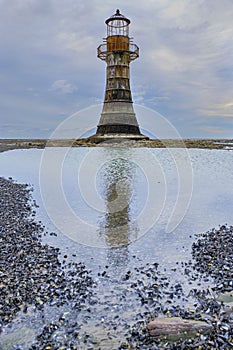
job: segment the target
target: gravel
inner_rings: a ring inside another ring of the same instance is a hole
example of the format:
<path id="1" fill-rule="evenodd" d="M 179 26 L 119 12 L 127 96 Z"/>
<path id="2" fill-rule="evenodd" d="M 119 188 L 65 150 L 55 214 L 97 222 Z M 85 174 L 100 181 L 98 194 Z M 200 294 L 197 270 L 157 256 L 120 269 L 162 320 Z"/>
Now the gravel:
<path id="1" fill-rule="evenodd" d="M 11 324 L 17 314 L 21 311 L 26 314 L 29 307 L 32 305 L 38 310 L 43 310 L 44 306 L 54 306 L 61 307 L 68 303 L 72 303 L 72 307 L 76 310 L 85 308 L 86 301 L 91 299 L 91 293 L 89 289 L 93 285 L 93 281 L 83 263 L 71 263 L 66 266 L 59 261 L 59 249 L 41 243 L 40 239 L 44 229 L 41 223 L 36 223 L 34 219 L 35 212 L 32 208 L 36 206 L 31 200 L 31 191 L 30 186 L 16 183 L 9 179 L 0 178 L 0 214 L 1 218 L 0 233 L 1 254 L 0 259 L 0 333 L 4 325 Z M 37 338 L 37 344 L 31 347 L 33 349 L 41 349 L 45 346 L 51 332 L 51 328 L 57 326 L 45 324 L 43 331 Z M 60 323 L 62 323 L 62 314 L 60 317 Z"/>
<path id="2" fill-rule="evenodd" d="M 42 243 L 41 237 L 44 233 L 44 228 L 41 222 L 36 222 L 35 217 L 36 204 L 32 199 L 30 186 L 16 183 L 11 179 L 0 178 L 0 212 L 1 216 L 0 235 L 1 254 L 0 259 L 0 333 L 4 334 L 6 328 L 11 326 L 19 316 L 42 313 L 42 320 L 39 327 L 34 327 L 35 334 L 27 348 L 15 343 L 10 349 L 50 350 L 81 349 L 146 349 L 150 350 L 167 349 L 233 349 L 233 316 L 225 304 L 217 300 L 218 294 L 232 291 L 233 252 L 233 227 L 223 226 L 198 236 L 192 247 L 192 259 L 186 262 L 177 262 L 174 271 L 179 267 L 183 272 L 183 276 L 191 286 L 188 295 L 181 282 L 172 280 L 170 276 L 157 262 L 138 265 L 135 256 L 135 266 L 119 279 L 119 291 L 108 274 L 108 267 L 98 273 L 98 279 L 80 262 L 61 263 L 59 249 Z M 198 335 L 193 339 L 188 339 L 171 343 L 148 335 L 147 323 L 159 316 L 180 317 L 185 319 L 206 321 L 214 327 L 210 334 Z M 97 292 L 98 286 L 102 288 L 110 288 L 101 301 Z M 113 329 L 122 333 L 121 346 L 118 340 L 114 342 Z M 202 289 L 201 280 L 209 280 L 212 288 Z M 122 317 L 125 311 L 132 322 L 128 322 Z M 102 328 L 104 340 L 96 332 Z M 200 288 L 192 287 L 196 280 L 199 284 Z M 106 314 L 98 314 L 100 308 Z M 117 295 L 121 296 L 115 301 Z"/>
<path id="3" fill-rule="evenodd" d="M 197 235 L 197 239 L 192 246 L 192 255 L 193 259 L 188 262 L 182 263 L 184 270 L 184 274 L 187 275 L 190 281 L 201 280 L 208 280 L 213 281 L 213 287 L 205 290 L 195 288 L 190 290 L 187 300 L 192 296 L 196 301 L 193 308 L 177 305 L 173 296 L 185 298 L 184 294 L 182 290 L 182 286 L 173 286 L 168 289 L 174 291 L 174 295 L 172 295 L 171 309 L 162 308 L 157 301 L 158 293 L 152 290 L 151 286 L 145 289 L 146 296 L 142 299 L 148 301 L 148 295 L 154 302 L 154 306 L 152 303 L 152 310 L 154 310 L 154 316 L 163 315 L 170 317 L 175 316 L 180 316 L 185 319 L 189 319 L 206 321 L 213 326 L 213 330 L 210 334 L 200 335 L 194 338 L 172 343 L 161 341 L 161 339 L 150 337 L 146 327 L 146 321 L 140 322 L 134 324 L 129 340 L 119 349 L 146 349 L 155 350 L 164 349 L 173 350 L 190 349 L 207 350 L 224 349 L 228 350 L 233 348 L 233 308 L 217 300 L 219 293 L 229 295 L 229 291 L 233 291 L 233 226 L 224 225 L 216 229 Z"/>

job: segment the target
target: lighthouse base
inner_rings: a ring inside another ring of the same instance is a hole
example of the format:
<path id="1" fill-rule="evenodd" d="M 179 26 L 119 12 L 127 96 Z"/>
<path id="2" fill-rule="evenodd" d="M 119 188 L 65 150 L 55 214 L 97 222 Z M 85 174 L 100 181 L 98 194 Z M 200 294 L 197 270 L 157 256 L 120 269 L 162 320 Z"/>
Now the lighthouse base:
<path id="1" fill-rule="evenodd" d="M 139 127 L 130 125 L 100 125 L 102 126 L 98 126 L 96 134 L 90 137 L 89 139 L 94 142 L 100 142 L 114 140 L 118 140 L 118 142 L 125 140 L 147 140 L 150 138 L 140 133 Z"/>
<path id="2" fill-rule="evenodd" d="M 139 126 L 134 111 L 132 102 L 118 101 L 112 101 L 110 102 L 105 102 L 103 108 L 97 129 L 97 133 L 90 138 L 94 139 L 98 139 L 103 141 L 104 139 L 108 140 L 113 139 L 126 139 L 137 140 L 148 139 L 147 137 L 141 134 Z"/>
<path id="3" fill-rule="evenodd" d="M 125 134 L 141 135 L 140 131 L 138 126 L 125 124 L 110 124 L 107 125 L 100 125 L 97 127 L 97 131 L 96 135 L 102 136 L 112 134 L 122 134 L 125 136 L 127 135 Z"/>

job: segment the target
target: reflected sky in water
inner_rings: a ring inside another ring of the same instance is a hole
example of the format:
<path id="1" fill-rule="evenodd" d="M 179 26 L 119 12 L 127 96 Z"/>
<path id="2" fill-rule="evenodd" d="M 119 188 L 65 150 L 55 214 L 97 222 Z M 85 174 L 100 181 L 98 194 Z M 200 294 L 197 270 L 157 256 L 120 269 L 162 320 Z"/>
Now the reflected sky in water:
<path id="1" fill-rule="evenodd" d="M 225 223 L 232 224 L 233 172 L 233 151 L 219 150 L 189 150 L 187 155 L 180 150 L 158 149 L 126 149 L 106 147 L 107 148 L 76 148 L 72 149 L 58 148 L 48 149 L 46 156 L 42 150 L 18 150 L 0 153 L 0 176 L 11 177 L 18 182 L 31 184 L 34 190 L 32 194 L 38 205 L 36 219 L 42 221 L 49 233 L 41 238 L 45 242 L 61 249 L 60 260 L 82 262 L 91 270 L 91 275 L 95 282 L 94 294 L 99 303 L 92 307 L 92 314 L 86 315 L 85 310 L 79 312 L 73 309 L 71 305 L 65 305 L 65 312 L 70 312 L 70 317 L 83 323 L 79 334 L 93 333 L 101 342 L 101 348 L 118 348 L 126 331 L 125 326 L 134 323 L 138 313 L 147 312 L 150 306 L 141 302 L 136 291 L 131 288 L 132 281 L 139 281 L 142 287 L 154 282 L 144 273 L 147 266 L 159 265 L 160 276 L 169 280 L 171 284 L 180 283 L 186 295 L 194 288 L 205 289 L 211 286 L 211 280 L 193 281 L 190 285 L 190 279 L 184 272 L 181 262 L 191 260 L 191 246 L 196 234 Z M 9 331 L 13 338 L 21 333 L 22 327 L 26 326 L 31 331 L 38 330 L 44 322 L 58 321 L 61 310 L 55 306 L 49 306 L 44 319 L 34 311 L 30 314 L 16 317 L 13 329 Z M 168 232 L 167 227 L 169 220 L 176 223 L 183 214 L 183 218 L 172 232 Z M 183 299 L 179 301 L 186 309 L 197 301 Z M 117 330 L 112 329 L 111 322 L 117 318 Z M 172 215 L 178 198 L 180 204 Z M 49 232 L 55 232 L 58 236 L 50 236 Z M 106 330 L 102 326 L 104 321 L 107 325 Z M 190 179 L 190 164 L 193 172 Z M 191 200 L 187 207 L 190 192 Z M 25 343 L 30 340 L 25 336 Z"/>
<path id="2" fill-rule="evenodd" d="M 82 260 L 94 270 L 99 266 L 109 265 L 116 275 L 116 266 L 120 274 L 136 261 L 133 257 L 137 256 L 138 261 L 158 261 L 165 266 L 171 266 L 178 260 L 190 258 L 190 247 L 193 240 L 193 234 L 202 232 L 225 223 L 232 224 L 233 172 L 232 151 L 220 150 L 189 150 L 190 159 L 193 171 L 193 185 L 191 201 L 184 218 L 173 232 L 166 234 L 166 226 L 176 202 L 180 186 L 179 181 L 181 177 L 185 182 L 186 164 L 179 164 L 177 173 L 177 164 L 168 149 L 149 149 L 97 148 L 77 148 L 71 149 L 51 148 L 49 156 L 50 161 L 42 165 L 47 170 L 41 174 L 45 177 L 42 181 L 39 177 L 39 172 L 41 165 L 42 150 L 18 150 L 0 153 L 0 175 L 6 177 L 10 176 L 19 182 L 32 184 L 34 189 L 33 195 L 40 207 L 37 213 L 37 218 L 43 222 L 49 231 L 57 232 L 58 237 L 45 236 L 44 240 L 56 246 L 60 247 L 63 253 L 77 254 L 77 260 Z M 58 201 L 56 182 L 58 177 L 63 196 L 73 217 L 78 217 L 78 221 L 72 222 L 66 208 Z M 46 209 L 41 197 L 41 184 L 46 183 L 44 191 L 48 194 L 51 209 L 47 215 Z M 59 167 L 58 159 L 63 151 L 65 155 L 62 159 L 62 170 L 58 171 Z M 178 158 L 180 150 L 173 150 Z M 56 219 L 59 218 L 58 226 L 60 230 L 56 227 Z M 66 232 L 62 233 L 65 226 Z"/>

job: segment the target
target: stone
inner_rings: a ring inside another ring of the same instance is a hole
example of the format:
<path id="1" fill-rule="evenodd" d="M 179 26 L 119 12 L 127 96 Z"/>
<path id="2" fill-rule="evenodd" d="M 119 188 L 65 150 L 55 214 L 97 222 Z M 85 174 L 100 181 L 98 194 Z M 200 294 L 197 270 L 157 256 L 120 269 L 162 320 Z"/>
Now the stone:
<path id="1" fill-rule="evenodd" d="M 150 322 L 147 326 L 150 336 L 162 338 L 166 338 L 166 340 L 174 341 L 187 338 L 194 337 L 199 333 L 208 333 L 212 330 L 212 326 L 207 323 L 203 321 L 192 320 L 188 319 L 183 319 L 180 317 L 159 317 L 154 320 Z"/>
<path id="2" fill-rule="evenodd" d="M 217 301 L 227 303 L 233 303 L 233 291 L 231 291 L 229 292 L 222 293 L 217 297 Z"/>

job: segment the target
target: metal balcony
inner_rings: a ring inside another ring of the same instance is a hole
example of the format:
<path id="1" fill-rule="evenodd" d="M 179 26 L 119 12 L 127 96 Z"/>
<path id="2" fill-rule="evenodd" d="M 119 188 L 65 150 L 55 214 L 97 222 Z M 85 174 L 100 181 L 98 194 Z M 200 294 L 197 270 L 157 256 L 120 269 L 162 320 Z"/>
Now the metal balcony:
<path id="1" fill-rule="evenodd" d="M 97 57 L 101 59 L 102 60 L 106 61 L 107 56 L 111 53 L 124 52 L 125 52 L 129 53 L 130 57 L 130 61 L 132 61 L 139 57 L 139 48 L 136 44 L 130 43 L 126 43 L 122 42 L 122 43 L 117 42 L 115 43 L 111 43 L 111 50 L 108 49 L 108 46 L 110 46 L 106 43 L 101 44 L 97 49 Z"/>

